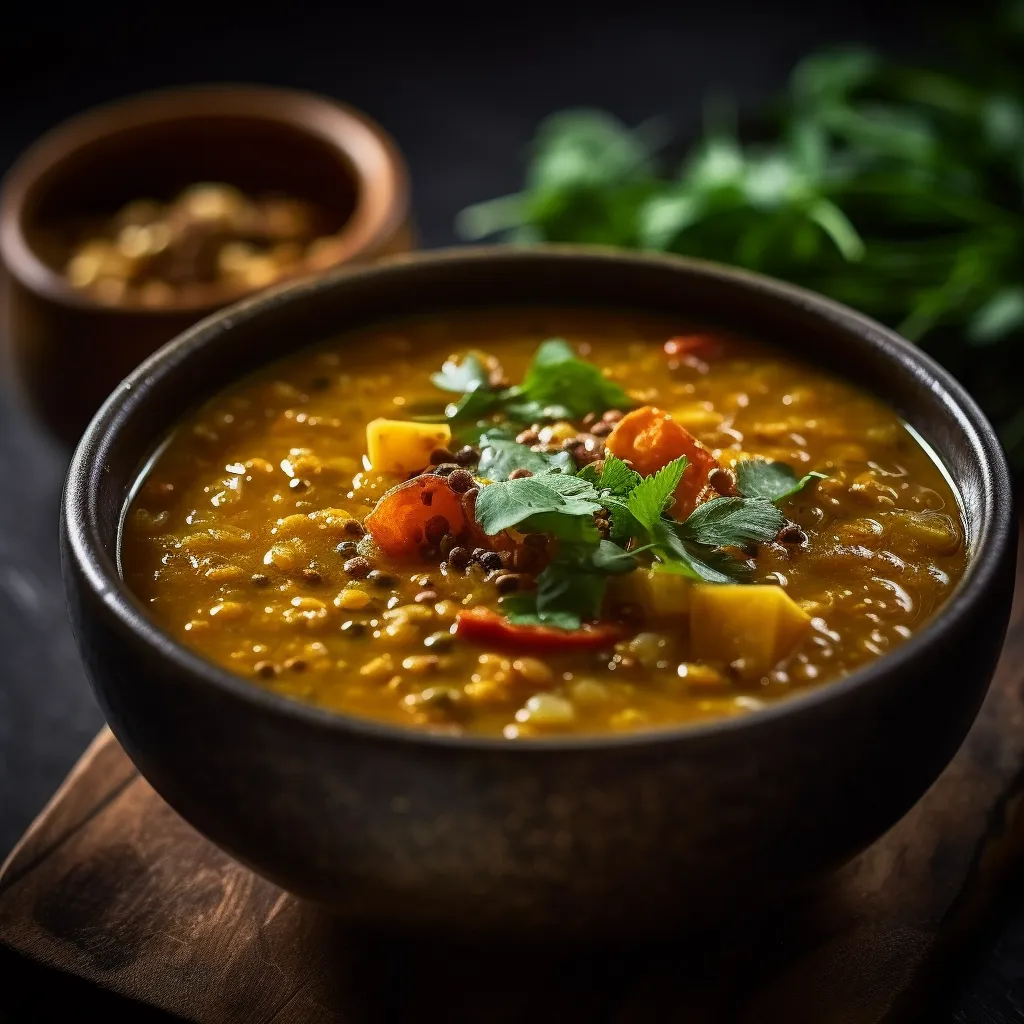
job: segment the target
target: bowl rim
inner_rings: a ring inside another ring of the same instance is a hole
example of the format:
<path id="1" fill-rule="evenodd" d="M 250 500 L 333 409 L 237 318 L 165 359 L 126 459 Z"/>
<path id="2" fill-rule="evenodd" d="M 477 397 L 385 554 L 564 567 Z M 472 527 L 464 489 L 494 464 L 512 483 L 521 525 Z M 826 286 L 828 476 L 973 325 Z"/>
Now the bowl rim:
<path id="1" fill-rule="evenodd" d="M 967 615 L 996 582 L 1015 533 L 1010 472 L 996 434 L 973 399 L 945 369 L 907 340 L 864 315 L 805 289 L 761 275 L 708 261 L 670 255 L 631 252 L 607 246 L 580 245 L 498 246 L 451 247 L 390 257 L 356 269 L 337 269 L 319 277 L 282 284 L 222 310 L 180 334 L 138 366 L 104 402 L 75 448 L 66 479 L 61 510 L 66 557 L 70 556 L 88 587 L 118 624 L 183 672 L 228 695 L 265 712 L 283 715 L 311 728 L 373 740 L 463 751 L 502 751 L 513 757 L 610 748 L 652 748 L 739 731 L 769 728 L 780 718 L 795 717 L 853 692 L 879 686 L 924 653 L 934 638 Z M 432 733 L 320 708 L 264 689 L 197 654 L 164 632 L 122 580 L 116 564 L 104 552 L 97 510 L 100 479 L 105 473 L 105 454 L 131 409 L 143 401 L 153 384 L 209 341 L 262 315 L 263 311 L 302 302 L 305 297 L 345 281 L 350 287 L 363 280 L 394 274 L 404 267 L 448 265 L 495 259 L 504 261 L 561 260 L 613 262 L 676 268 L 696 276 L 755 291 L 818 316 L 834 329 L 861 335 L 891 355 L 906 358 L 913 372 L 935 392 L 981 462 L 980 526 L 965 573 L 943 605 L 921 629 L 899 647 L 839 679 L 773 702 L 751 714 L 614 734 L 540 737 L 518 742 L 499 737 Z"/>
<path id="2" fill-rule="evenodd" d="M 341 253 L 334 266 L 345 264 L 377 249 L 407 221 L 411 207 L 409 177 L 403 156 L 391 136 L 367 115 L 339 101 L 309 91 L 254 84 L 214 83 L 150 90 L 92 107 L 57 124 L 31 144 L 15 161 L 0 184 L 0 258 L 12 276 L 25 287 L 51 301 L 80 310 L 148 317 L 208 313 L 256 292 L 157 307 L 134 303 L 106 304 L 71 286 L 62 274 L 39 257 L 26 232 L 29 207 L 40 179 L 88 146 L 108 142 L 125 131 L 164 122 L 179 122 L 214 116 L 246 118 L 285 127 L 307 135 L 330 148 L 355 180 L 356 206 L 337 234 Z M 309 272 L 286 279 L 290 281 L 310 276 Z"/>

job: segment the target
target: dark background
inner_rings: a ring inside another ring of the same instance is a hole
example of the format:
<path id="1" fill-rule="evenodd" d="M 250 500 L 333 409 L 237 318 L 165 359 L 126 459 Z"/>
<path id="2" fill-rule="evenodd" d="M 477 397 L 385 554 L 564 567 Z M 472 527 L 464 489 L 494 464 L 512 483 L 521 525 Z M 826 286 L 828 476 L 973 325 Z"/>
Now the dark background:
<path id="1" fill-rule="evenodd" d="M 634 123 L 654 114 L 667 114 L 684 140 L 698 128 L 703 96 L 728 93 L 749 106 L 778 90 L 798 56 L 823 43 L 865 42 L 902 55 L 941 46 L 931 33 L 951 13 L 967 16 L 962 5 L 898 1 L 806 5 L 794 2 L 579 5 L 583 14 L 554 1 L 431 9 L 292 2 L 265 9 L 219 4 L 33 4 L 0 21 L 0 171 L 45 129 L 85 108 L 141 89 L 205 81 L 252 81 L 306 88 L 342 99 L 368 112 L 393 134 L 410 163 L 415 215 L 424 247 L 455 243 L 452 225 L 457 210 L 471 202 L 512 191 L 520 184 L 528 140 L 537 121 L 555 108 L 578 105 L 601 106 Z M 57 504 L 66 455 L 29 421 L 4 383 L 0 396 L 0 859 L 7 852 L 94 735 L 102 721 L 87 687 L 65 616 L 56 543 Z M 1024 901 L 1007 898 L 1005 918 L 979 943 L 975 962 L 966 964 L 942 1020 L 999 1024 L 1024 1019 Z M 974 4 L 973 16 L 984 17 L 985 5 Z"/>

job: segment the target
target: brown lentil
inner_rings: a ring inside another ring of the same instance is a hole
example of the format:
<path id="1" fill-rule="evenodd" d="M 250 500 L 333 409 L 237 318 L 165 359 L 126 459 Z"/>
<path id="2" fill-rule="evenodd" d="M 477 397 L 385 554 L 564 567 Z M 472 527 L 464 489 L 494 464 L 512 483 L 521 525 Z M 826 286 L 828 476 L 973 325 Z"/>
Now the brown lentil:
<path id="1" fill-rule="evenodd" d="M 448 562 L 453 566 L 457 568 L 464 568 L 471 560 L 473 556 L 471 551 L 465 547 L 457 546 L 451 549 L 448 555 Z"/>
<path id="2" fill-rule="evenodd" d="M 777 537 L 778 542 L 789 545 L 801 546 L 806 544 L 808 540 L 807 534 L 801 528 L 795 524 L 789 524 L 784 527 L 780 531 Z"/>
<path id="3" fill-rule="evenodd" d="M 494 581 L 496 587 L 499 593 L 510 593 L 518 590 L 523 582 L 520 576 L 515 574 L 503 574 L 496 577 Z"/>
<path id="4" fill-rule="evenodd" d="M 347 560 L 344 564 L 343 569 L 350 576 L 357 579 L 365 578 L 372 572 L 372 563 L 364 557 L 360 556 L 356 556 Z"/>

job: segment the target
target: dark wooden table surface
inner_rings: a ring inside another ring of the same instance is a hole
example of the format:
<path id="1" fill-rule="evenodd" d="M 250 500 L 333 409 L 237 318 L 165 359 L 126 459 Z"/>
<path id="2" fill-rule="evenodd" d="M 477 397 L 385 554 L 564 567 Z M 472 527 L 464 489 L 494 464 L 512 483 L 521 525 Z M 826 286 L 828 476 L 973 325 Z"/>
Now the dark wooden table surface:
<path id="1" fill-rule="evenodd" d="M 703 94 L 727 92 L 750 104 L 779 86 L 797 56 L 821 42 L 866 41 L 900 53 L 922 46 L 922 26 L 936 7 L 922 2 L 833 4 L 807 10 L 797 2 L 708 5 L 675 4 L 588 5 L 582 18 L 556 2 L 468 9 L 459 15 L 432 6 L 430 16 L 298 2 L 285 13 L 235 5 L 147 4 L 23 5 L 0 34 L 0 171 L 47 126 L 86 107 L 140 89 L 195 81 L 244 80 L 310 88 L 363 107 L 393 132 L 409 159 L 422 242 L 431 246 L 452 243 L 452 219 L 463 204 L 515 189 L 521 179 L 523 149 L 537 120 L 552 109 L 573 105 L 601 105 L 634 122 L 654 113 L 668 114 L 682 135 L 695 130 Z M 64 613 L 56 545 L 57 504 L 66 455 L 27 419 L 4 380 L 0 389 L 0 857 L 6 853 L 102 724 L 82 673 Z M 1024 897 L 1009 887 L 1003 923 L 978 941 L 976 962 L 962 963 L 963 982 L 943 1013 L 948 1021 L 1002 1024 L 1024 1019 Z"/>

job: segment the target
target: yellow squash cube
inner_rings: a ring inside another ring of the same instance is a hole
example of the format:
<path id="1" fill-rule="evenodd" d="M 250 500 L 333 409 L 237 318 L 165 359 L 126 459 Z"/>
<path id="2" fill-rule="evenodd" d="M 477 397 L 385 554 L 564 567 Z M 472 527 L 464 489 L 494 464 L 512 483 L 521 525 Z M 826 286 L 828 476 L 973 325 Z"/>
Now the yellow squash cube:
<path id="1" fill-rule="evenodd" d="M 810 626 L 810 618 L 781 587 L 770 585 L 701 585 L 692 587 L 690 629 L 692 654 L 697 660 L 721 663 L 738 663 L 743 677 L 750 679 L 761 677 L 789 654 L 806 634 Z"/>
<path id="2" fill-rule="evenodd" d="M 387 474 L 406 475 L 429 466 L 431 453 L 438 449 L 448 448 L 451 442 L 451 432 L 447 424 L 422 423 L 379 418 L 367 423 L 366 432 L 368 458 L 374 472 Z"/>
<path id="3" fill-rule="evenodd" d="M 692 580 L 678 574 L 650 569 L 638 569 L 632 572 L 610 577 L 608 583 L 608 593 L 611 600 L 618 604 L 635 604 L 643 608 L 649 617 L 661 619 L 687 615 L 689 609 Z"/>

